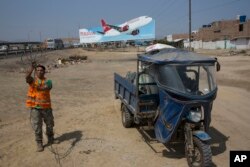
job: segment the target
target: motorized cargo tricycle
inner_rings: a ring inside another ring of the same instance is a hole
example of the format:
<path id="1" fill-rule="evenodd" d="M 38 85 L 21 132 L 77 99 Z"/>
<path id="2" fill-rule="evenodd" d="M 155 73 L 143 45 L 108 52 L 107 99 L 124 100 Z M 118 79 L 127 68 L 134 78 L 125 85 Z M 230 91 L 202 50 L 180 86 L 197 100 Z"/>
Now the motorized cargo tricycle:
<path id="1" fill-rule="evenodd" d="M 153 127 L 156 139 L 163 143 L 167 143 L 181 139 L 184 143 L 186 157 L 189 166 L 199 167 L 202 166 L 211 166 L 212 160 L 212 155 L 210 146 L 208 142 L 211 138 L 208 133 L 211 120 L 211 113 L 213 102 L 216 98 L 217 88 L 215 76 L 215 72 L 220 70 L 220 66 L 216 58 L 200 55 L 196 53 L 173 48 L 156 50 L 143 54 L 137 56 L 137 72 L 129 72 L 125 78 L 116 73 L 114 75 L 114 81 L 115 97 L 121 99 L 122 123 L 125 128 L 131 127 L 135 124 L 139 126 L 146 122 L 148 126 Z"/>

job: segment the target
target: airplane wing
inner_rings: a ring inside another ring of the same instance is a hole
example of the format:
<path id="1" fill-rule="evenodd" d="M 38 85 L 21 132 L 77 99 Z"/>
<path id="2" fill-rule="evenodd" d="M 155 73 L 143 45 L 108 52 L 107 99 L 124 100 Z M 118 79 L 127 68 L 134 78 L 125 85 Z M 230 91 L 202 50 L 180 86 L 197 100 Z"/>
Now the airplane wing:
<path id="1" fill-rule="evenodd" d="M 109 27 L 114 29 L 120 32 L 122 32 L 122 27 L 111 25 L 107 24 Z"/>
<path id="2" fill-rule="evenodd" d="M 99 31 L 95 31 L 103 35 L 106 33 Z"/>

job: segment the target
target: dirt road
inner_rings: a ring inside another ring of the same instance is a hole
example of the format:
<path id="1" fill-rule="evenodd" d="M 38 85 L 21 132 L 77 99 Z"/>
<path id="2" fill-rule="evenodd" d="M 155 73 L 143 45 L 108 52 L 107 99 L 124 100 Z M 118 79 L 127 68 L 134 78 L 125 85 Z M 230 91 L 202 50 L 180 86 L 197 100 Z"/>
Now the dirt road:
<path id="1" fill-rule="evenodd" d="M 0 166 L 3 167 L 9 166 L 14 167 L 32 167 L 37 166 L 41 167 L 56 166 L 70 167 L 75 166 L 97 167 L 101 166 L 106 167 L 171 167 L 175 166 L 182 167 L 186 167 L 187 163 L 184 154 L 184 149 L 180 146 L 169 146 L 167 147 L 160 143 L 152 142 L 150 146 L 145 143 L 143 137 L 136 128 L 124 129 L 121 123 L 120 104 L 119 100 L 114 100 L 113 85 L 113 74 L 116 72 L 125 75 L 127 71 L 134 71 L 136 68 L 136 52 L 90 52 L 79 49 L 57 51 L 49 53 L 43 63 L 56 63 L 57 58 L 67 57 L 76 54 L 88 56 L 88 61 L 51 69 L 46 75 L 53 80 L 52 100 L 55 119 L 55 130 L 56 136 L 61 143 L 52 147 L 46 147 L 44 152 L 40 153 L 35 152 L 36 148 L 34 137 L 29 118 L 29 112 L 25 107 L 25 102 L 27 87 L 24 78 L 25 74 L 22 72 L 26 66 L 20 62 L 20 58 L 4 59 L 0 59 L 0 90 L 1 94 L 0 105 Z M 229 150 L 250 150 L 250 134 L 248 133 L 250 129 L 250 102 L 250 57 L 238 55 L 236 56 L 218 56 L 222 69 L 217 75 L 219 89 L 213 109 L 210 135 L 212 136 L 211 146 L 213 155 L 213 160 L 214 166 L 225 167 L 229 166 Z M 45 135 L 44 139 L 46 143 Z"/>

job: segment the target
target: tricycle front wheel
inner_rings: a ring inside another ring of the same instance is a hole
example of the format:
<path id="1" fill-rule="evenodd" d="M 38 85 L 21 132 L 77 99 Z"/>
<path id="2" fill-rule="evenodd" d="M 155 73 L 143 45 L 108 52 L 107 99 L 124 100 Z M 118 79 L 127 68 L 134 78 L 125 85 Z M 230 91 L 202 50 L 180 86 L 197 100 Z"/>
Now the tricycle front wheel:
<path id="1" fill-rule="evenodd" d="M 206 142 L 202 141 L 195 137 L 193 137 L 194 151 L 193 149 L 192 154 L 191 156 L 189 150 L 188 152 L 188 147 L 186 143 L 185 151 L 189 167 L 210 167 L 212 163 L 212 155 L 210 145 Z"/>
<path id="2" fill-rule="evenodd" d="M 125 128 L 129 128 L 132 127 L 133 123 L 134 123 L 133 119 L 133 115 L 130 113 L 125 105 L 122 105 L 122 109 L 121 107 L 122 111 L 122 123 Z"/>

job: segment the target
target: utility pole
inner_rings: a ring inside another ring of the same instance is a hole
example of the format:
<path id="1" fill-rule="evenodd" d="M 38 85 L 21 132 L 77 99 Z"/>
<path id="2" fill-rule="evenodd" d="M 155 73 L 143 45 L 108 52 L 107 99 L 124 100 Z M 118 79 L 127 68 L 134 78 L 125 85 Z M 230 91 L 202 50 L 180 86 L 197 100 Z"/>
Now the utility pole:
<path id="1" fill-rule="evenodd" d="M 189 51 L 191 51 L 191 0 L 189 0 Z"/>
<path id="2" fill-rule="evenodd" d="M 79 38 L 79 32 L 81 27 L 79 23 L 78 32 L 76 34 L 77 36 L 75 37 Z"/>
<path id="3" fill-rule="evenodd" d="M 41 31 L 39 32 L 40 42 L 42 42 L 42 36 Z"/>
<path id="4" fill-rule="evenodd" d="M 31 37 L 30 33 L 33 31 L 31 30 L 29 30 L 28 33 L 28 42 L 30 42 L 30 35 Z"/>

